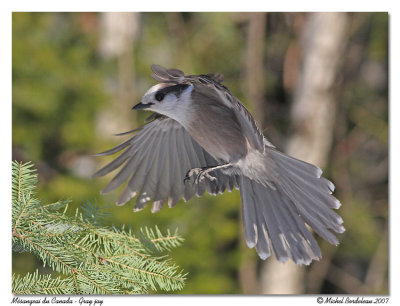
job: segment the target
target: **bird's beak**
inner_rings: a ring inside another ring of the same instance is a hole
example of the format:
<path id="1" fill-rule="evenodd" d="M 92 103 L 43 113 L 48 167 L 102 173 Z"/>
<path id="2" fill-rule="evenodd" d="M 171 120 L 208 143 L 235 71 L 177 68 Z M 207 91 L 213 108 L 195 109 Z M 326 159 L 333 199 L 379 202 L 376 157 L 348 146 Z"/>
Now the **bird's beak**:
<path id="1" fill-rule="evenodd" d="M 138 110 L 140 109 L 144 110 L 149 108 L 151 108 L 149 107 L 155 103 L 152 103 L 144 104 L 140 102 L 141 103 L 136 104 L 132 109 L 134 110 Z"/>

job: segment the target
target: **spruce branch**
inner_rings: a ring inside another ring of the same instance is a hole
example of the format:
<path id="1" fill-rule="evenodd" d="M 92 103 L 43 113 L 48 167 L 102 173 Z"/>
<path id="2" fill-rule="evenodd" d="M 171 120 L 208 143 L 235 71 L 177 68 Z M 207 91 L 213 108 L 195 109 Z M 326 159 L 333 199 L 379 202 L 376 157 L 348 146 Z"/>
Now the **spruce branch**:
<path id="1" fill-rule="evenodd" d="M 165 236 L 157 227 L 154 229 L 142 228 L 138 238 L 131 229 L 104 226 L 107 213 L 95 203 L 87 202 L 81 212 L 77 211 L 73 217 L 67 215 L 68 207 L 68 199 L 45 205 L 34 197 L 37 178 L 32 162 L 24 164 L 13 162 L 12 167 L 13 190 L 12 195 L 13 213 L 12 232 L 13 250 L 20 252 L 28 251 L 34 253 L 42 262 L 44 266 L 49 266 L 56 272 L 63 275 L 55 278 L 51 275 L 39 275 L 37 271 L 23 276 L 13 275 L 13 294 L 64 294 L 68 293 L 79 294 L 121 294 L 146 293 L 150 290 L 156 291 L 161 290 L 167 291 L 183 289 L 186 275 L 171 260 L 165 253 L 177 247 L 182 243 L 182 239 L 176 232 L 172 235 L 169 230 Z"/>
<path id="2" fill-rule="evenodd" d="M 13 275 L 13 279 L 12 283 L 13 293 L 19 295 L 46 294 L 71 294 L 76 293 L 71 291 L 73 287 L 72 281 L 73 283 L 72 277 L 62 278 L 60 276 L 55 278 L 50 275 L 40 275 L 37 270 L 33 273 L 27 273 L 23 278 L 19 275 Z"/>

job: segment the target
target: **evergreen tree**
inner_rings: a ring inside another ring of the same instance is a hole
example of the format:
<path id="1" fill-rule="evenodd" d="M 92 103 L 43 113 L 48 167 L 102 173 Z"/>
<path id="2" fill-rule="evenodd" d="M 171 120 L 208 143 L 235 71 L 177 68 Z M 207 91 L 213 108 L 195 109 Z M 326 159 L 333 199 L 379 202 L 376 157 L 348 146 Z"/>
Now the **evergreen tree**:
<path id="1" fill-rule="evenodd" d="M 12 162 L 12 234 L 13 250 L 20 252 L 28 251 L 37 255 L 44 264 L 60 274 L 55 277 L 51 275 L 40 275 L 37 270 L 24 276 L 13 275 L 12 290 L 14 294 L 123 294 L 146 293 L 159 290 L 169 291 L 183 289 L 185 276 L 179 269 L 164 253 L 180 245 L 182 240 L 176 232 L 163 235 L 157 227 L 153 230 L 147 228 L 140 230 L 139 236 L 135 236 L 131 228 L 127 230 L 113 227 L 109 228 L 103 225 L 106 214 L 96 204 L 88 203 L 82 208 L 83 212 L 76 211 L 75 216 L 71 217 L 66 214 L 69 201 L 65 200 L 50 204 L 44 205 L 35 196 L 37 177 L 33 164 Z"/>

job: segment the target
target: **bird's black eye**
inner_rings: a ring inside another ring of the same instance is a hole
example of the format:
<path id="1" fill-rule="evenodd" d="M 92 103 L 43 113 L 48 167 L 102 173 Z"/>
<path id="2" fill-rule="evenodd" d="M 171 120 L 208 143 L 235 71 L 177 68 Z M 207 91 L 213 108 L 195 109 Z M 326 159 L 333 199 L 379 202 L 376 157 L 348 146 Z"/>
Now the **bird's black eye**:
<path id="1" fill-rule="evenodd" d="M 155 94 L 155 99 L 158 101 L 162 101 L 164 98 L 165 94 L 161 92 L 157 92 L 156 96 Z"/>

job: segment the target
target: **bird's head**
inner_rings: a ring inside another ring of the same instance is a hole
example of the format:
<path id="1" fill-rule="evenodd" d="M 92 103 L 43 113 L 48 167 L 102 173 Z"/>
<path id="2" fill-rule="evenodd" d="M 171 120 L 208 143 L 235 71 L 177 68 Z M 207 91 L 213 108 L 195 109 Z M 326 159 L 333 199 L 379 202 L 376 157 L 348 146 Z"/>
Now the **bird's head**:
<path id="1" fill-rule="evenodd" d="M 177 113 L 183 112 L 184 106 L 188 104 L 190 100 L 190 96 L 193 89 L 193 85 L 191 84 L 181 83 L 183 84 L 160 83 L 150 88 L 144 95 L 140 103 L 139 103 L 132 108 L 135 110 L 139 110 L 139 109 L 152 111 L 157 113 L 162 114 L 174 119 L 177 115 Z"/>

